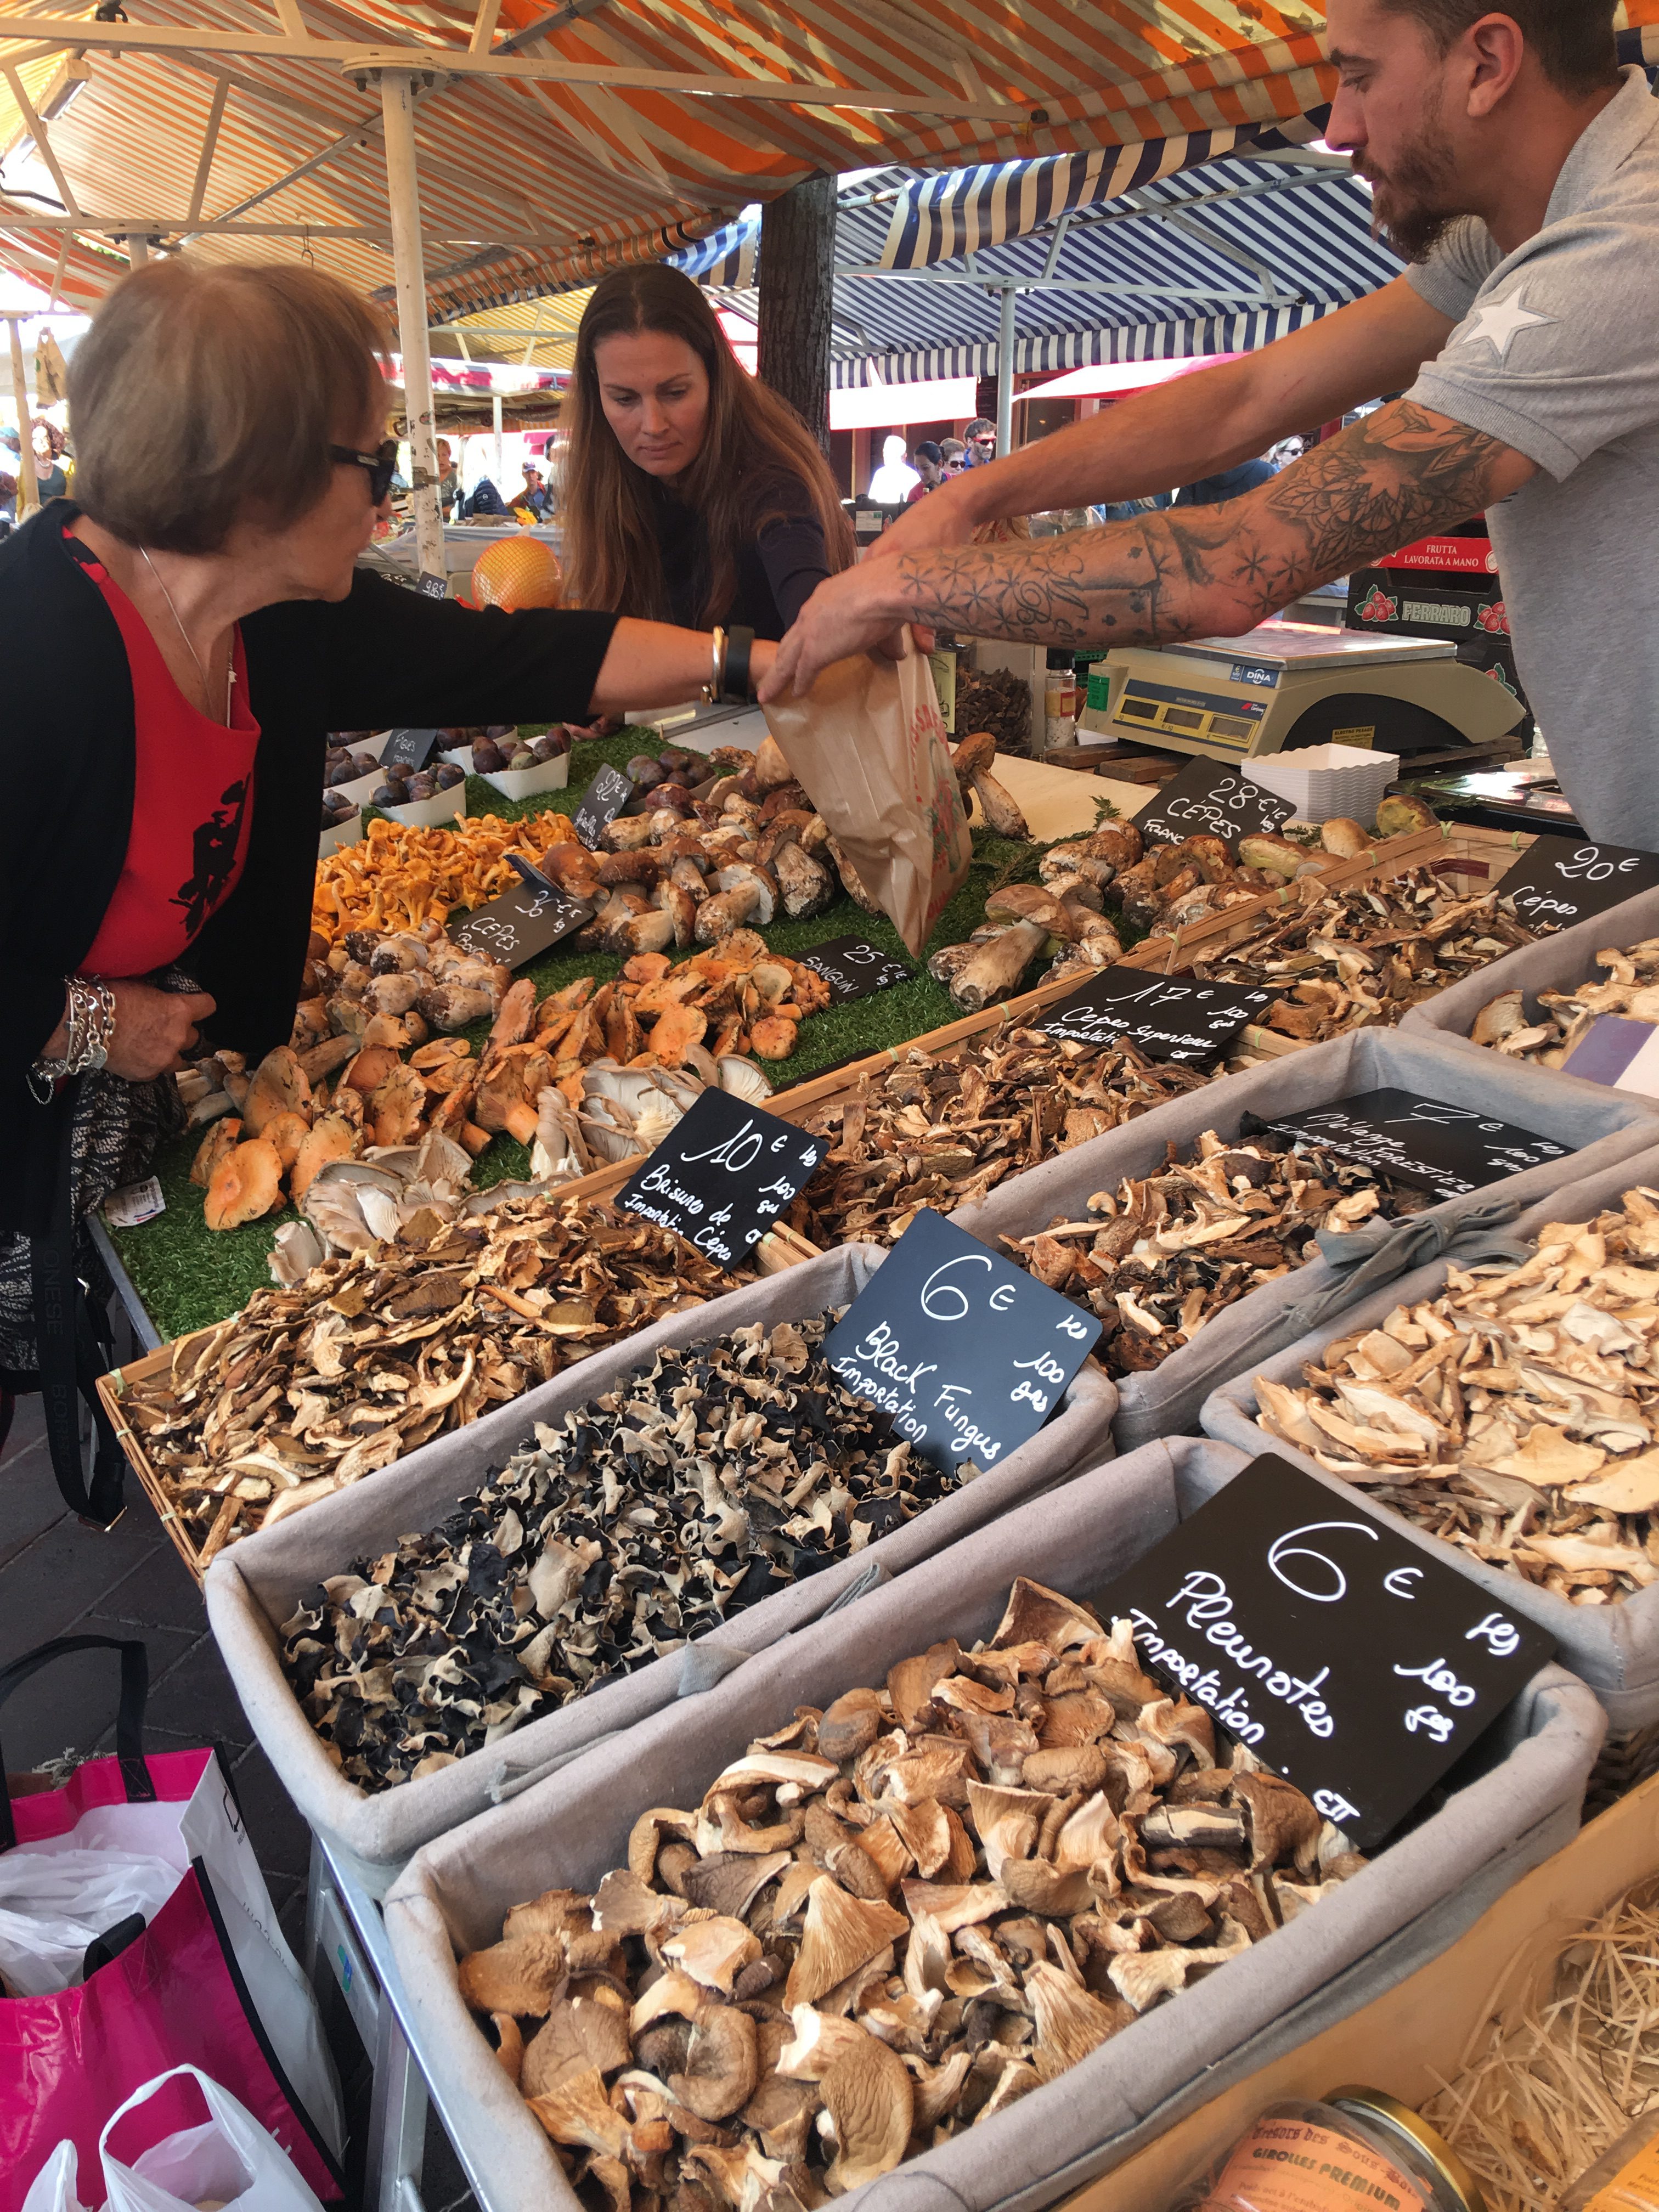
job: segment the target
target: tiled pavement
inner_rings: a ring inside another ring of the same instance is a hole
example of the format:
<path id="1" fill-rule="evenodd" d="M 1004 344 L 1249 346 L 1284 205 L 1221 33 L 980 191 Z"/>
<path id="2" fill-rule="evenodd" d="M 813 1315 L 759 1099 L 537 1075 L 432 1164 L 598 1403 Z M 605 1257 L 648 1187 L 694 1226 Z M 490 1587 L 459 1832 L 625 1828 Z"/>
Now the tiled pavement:
<path id="1" fill-rule="evenodd" d="M 201 1596 L 134 1478 L 128 1476 L 128 1512 L 104 1535 L 82 1527 L 58 1495 L 46 1453 L 38 1398 L 23 1398 L 0 1463 L 0 1664 L 52 1638 L 73 1632 L 143 1639 L 150 1653 L 148 1746 L 158 1751 L 216 1743 L 223 1751 L 284 1932 L 297 1950 L 301 1939 L 309 1832 L 256 1744 L 208 1629 Z M 17 1772 L 39 1765 L 67 1749 L 83 1753 L 112 1750 L 118 1663 L 113 1655 L 90 1651 L 64 1658 L 21 1686 L 0 1711 L 3 1766 Z M 428 2212 L 472 2212 L 473 2201 L 442 2135 L 430 2129 L 422 2192 Z M 353 2052 L 340 2052 L 345 2075 Z"/>

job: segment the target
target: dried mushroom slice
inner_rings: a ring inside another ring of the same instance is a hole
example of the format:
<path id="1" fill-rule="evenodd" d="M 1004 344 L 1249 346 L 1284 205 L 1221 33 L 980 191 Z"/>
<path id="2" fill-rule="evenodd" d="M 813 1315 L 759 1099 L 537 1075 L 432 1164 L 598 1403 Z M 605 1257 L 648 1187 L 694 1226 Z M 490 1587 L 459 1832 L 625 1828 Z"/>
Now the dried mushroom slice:
<path id="1" fill-rule="evenodd" d="M 489 2017 L 498 2057 L 524 2038 L 519 2081 L 589 2212 L 701 2212 L 705 2197 L 735 2212 L 805 2212 L 1006 2111 L 1322 1898 L 1365 1864 L 1300 1792 L 1241 1752 L 1222 1765 L 1208 1717 L 1164 1693 L 1138 1667 L 1128 1623 L 1105 1624 L 1066 1594 L 1022 1579 L 1012 1589 L 995 1640 L 967 1650 L 948 1640 L 893 1667 L 886 1688 L 860 1686 L 799 1711 L 712 1778 L 699 1806 L 649 1810 L 635 1823 L 624 1867 L 608 1874 L 590 1900 L 556 1890 L 509 1916 L 502 1942 L 461 1961 L 461 1989 L 482 2016 L 516 1972 L 529 2013 Z M 1003 1691 L 1033 1713 L 1088 1696 L 1091 1723 L 1059 1747 L 986 1731 L 1026 1724 L 983 1704 Z M 793 1847 L 766 1855 L 733 1851 L 726 1842 L 727 1806 L 745 1831 L 797 1830 Z M 546 1967 L 570 1969 L 550 1990 L 524 1975 L 514 1944 L 544 1946 Z M 909 1788 L 925 1765 L 959 1796 L 962 1812 Z M 608 1974 L 577 1974 L 584 1945 L 616 1942 Z"/>
<path id="2" fill-rule="evenodd" d="M 892 1437 L 887 1417 L 845 1389 L 818 1356 L 835 1316 L 747 1329 L 671 1354 L 547 1425 L 440 1522 L 313 1592 L 283 1626 L 283 1661 L 294 1691 L 349 1782 L 375 1790 L 425 1773 L 682 1646 L 805 1575 L 858 1553 L 972 1478 L 971 1464 L 944 1474 Z M 793 1852 L 804 1825 L 797 1801 L 836 1774 L 836 1759 L 811 1750 L 802 1723 L 792 1743 L 760 1748 L 733 1766 L 687 1831 L 672 1811 L 643 1816 L 630 1843 L 629 1869 L 642 1884 L 658 1880 L 694 1907 L 741 1911 L 755 1892 L 737 1861 Z M 842 1757 L 869 1743 L 884 1716 L 856 1696 L 815 1721 Z M 879 1864 L 849 1835 L 834 1864 L 843 1884 L 877 1897 L 884 1885 Z M 749 1809 L 759 1790 L 775 1783 L 787 1790 L 778 1818 L 757 1824 Z M 447 1290 L 476 1295 L 459 1265 L 441 1277 Z M 403 1371 L 383 1363 L 374 1375 L 407 1395 Z M 534 1257 L 507 1251 L 503 1265 L 524 1275 Z"/>
<path id="3" fill-rule="evenodd" d="M 1394 1310 L 1377 1329 L 1332 1342 L 1300 1387 L 1256 1377 L 1258 1421 L 1265 1431 L 1370 1492 L 1424 1530 L 1579 1605 L 1615 1605 L 1659 1581 L 1659 1392 L 1653 1373 L 1659 1310 L 1659 1193 L 1638 1186 L 1591 1223 L 1546 1224 L 1525 1262 L 1449 1271 L 1439 1298 Z"/>

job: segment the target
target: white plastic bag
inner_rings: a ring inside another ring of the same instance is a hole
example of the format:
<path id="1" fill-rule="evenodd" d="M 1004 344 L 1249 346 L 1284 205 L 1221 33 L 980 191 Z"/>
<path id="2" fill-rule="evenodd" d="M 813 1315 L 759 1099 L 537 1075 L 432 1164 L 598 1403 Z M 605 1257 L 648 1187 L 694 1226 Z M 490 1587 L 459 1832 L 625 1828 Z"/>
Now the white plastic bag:
<path id="1" fill-rule="evenodd" d="M 15 1995 L 31 1996 L 58 1992 L 80 1983 L 84 1954 L 91 1943 L 136 1912 L 148 1923 L 172 1895 L 180 1879 L 179 1869 L 160 1856 L 110 1846 L 43 1853 L 19 1850 L 0 1855 L 0 1970 Z"/>
<path id="2" fill-rule="evenodd" d="M 108 2196 L 103 2212 L 192 2212 L 204 2203 L 222 2205 L 227 2212 L 324 2212 L 319 2202 L 266 2130 L 231 2094 L 193 2067 L 179 2067 L 146 2083 L 113 2116 L 100 2136 L 100 2149 Z M 195 2079 L 210 2115 L 206 2124 L 172 2134 L 142 2154 L 130 2168 L 113 2158 L 108 2148 L 109 2136 L 125 2116 L 143 2105 L 161 2085 L 182 2075 Z M 73 2212 L 72 2203 L 66 2199 L 62 2212 Z M 58 2212 L 49 2201 L 45 2212 Z"/>
<path id="3" fill-rule="evenodd" d="M 31 2185 L 21 2212 L 89 2212 L 89 2208 L 82 2207 L 78 2194 L 77 2154 L 73 2142 L 64 2141 L 59 2144 Z"/>

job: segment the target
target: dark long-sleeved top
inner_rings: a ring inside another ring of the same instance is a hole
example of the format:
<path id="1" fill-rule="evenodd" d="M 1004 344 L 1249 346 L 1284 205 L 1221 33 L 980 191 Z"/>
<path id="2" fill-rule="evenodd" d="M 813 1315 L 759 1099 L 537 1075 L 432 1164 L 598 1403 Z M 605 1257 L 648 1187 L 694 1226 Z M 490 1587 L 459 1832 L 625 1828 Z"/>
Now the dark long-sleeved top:
<path id="1" fill-rule="evenodd" d="M 430 600 L 362 570 L 343 602 L 285 602 L 242 620 L 249 702 L 259 724 L 252 825 L 241 878 L 192 945 L 184 964 L 218 1005 L 207 1029 L 213 1042 L 257 1057 L 289 1038 L 308 938 L 326 732 L 337 729 L 585 719 L 616 621 L 610 614 L 469 609 Z M 63 1105 L 36 1103 L 25 1077 L 63 1016 L 65 976 L 77 970 L 93 944 L 122 870 L 132 819 L 136 759 L 134 699 L 125 647 L 105 598 L 68 550 L 62 533 L 79 510 L 69 504 L 0 545 L 0 635 L 28 646 L 10 656 L 0 742 L 6 802 L 0 808 L 0 890 L 10 1017 L 0 1030 L 0 1230 L 43 1235 Z"/>
<path id="2" fill-rule="evenodd" d="M 831 572 L 823 529 L 805 483 L 797 477 L 768 471 L 745 486 L 748 526 L 738 559 L 736 589 L 730 606 L 712 618 L 723 626 L 746 625 L 762 640 L 780 641 L 816 587 Z M 705 519 L 653 478 L 652 492 L 668 604 L 668 620 L 684 627 L 703 628 L 703 605 L 708 587 L 708 549 Z"/>

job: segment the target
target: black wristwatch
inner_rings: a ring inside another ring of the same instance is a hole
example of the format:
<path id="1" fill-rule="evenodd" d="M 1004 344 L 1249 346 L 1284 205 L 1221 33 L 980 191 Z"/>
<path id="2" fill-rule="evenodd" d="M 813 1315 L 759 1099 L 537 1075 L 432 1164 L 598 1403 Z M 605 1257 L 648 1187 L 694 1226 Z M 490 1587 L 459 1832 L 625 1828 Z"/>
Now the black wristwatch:
<path id="1" fill-rule="evenodd" d="M 756 635 L 752 628 L 734 625 L 727 630 L 722 673 L 721 703 L 748 703 L 753 696 L 750 673 L 751 652 Z"/>

